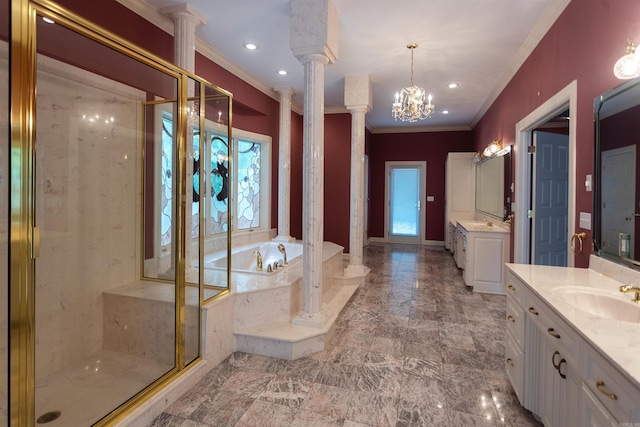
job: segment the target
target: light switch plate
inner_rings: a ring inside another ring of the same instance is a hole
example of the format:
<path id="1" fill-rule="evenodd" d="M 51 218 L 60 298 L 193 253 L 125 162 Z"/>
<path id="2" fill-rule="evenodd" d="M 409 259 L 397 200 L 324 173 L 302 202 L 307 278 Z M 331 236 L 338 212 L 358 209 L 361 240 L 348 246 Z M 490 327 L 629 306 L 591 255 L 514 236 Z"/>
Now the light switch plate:
<path id="1" fill-rule="evenodd" d="M 580 224 L 580 228 L 588 230 L 591 230 L 591 213 L 581 212 L 580 213 L 580 220 L 579 218 Z"/>

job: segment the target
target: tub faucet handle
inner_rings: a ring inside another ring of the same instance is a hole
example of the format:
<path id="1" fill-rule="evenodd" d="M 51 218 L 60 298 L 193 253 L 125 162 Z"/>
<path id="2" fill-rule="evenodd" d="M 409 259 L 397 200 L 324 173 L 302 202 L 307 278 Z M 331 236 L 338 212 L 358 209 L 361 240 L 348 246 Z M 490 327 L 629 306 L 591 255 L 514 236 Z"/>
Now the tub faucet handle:
<path id="1" fill-rule="evenodd" d="M 263 261 L 262 256 L 259 250 L 254 251 L 254 255 L 256 258 L 257 265 L 256 268 L 257 271 L 262 271 L 263 269 Z"/>
<path id="2" fill-rule="evenodd" d="M 267 266 L 267 272 L 269 272 L 269 273 L 273 271 L 272 266 L 273 265 L 269 264 Z"/>

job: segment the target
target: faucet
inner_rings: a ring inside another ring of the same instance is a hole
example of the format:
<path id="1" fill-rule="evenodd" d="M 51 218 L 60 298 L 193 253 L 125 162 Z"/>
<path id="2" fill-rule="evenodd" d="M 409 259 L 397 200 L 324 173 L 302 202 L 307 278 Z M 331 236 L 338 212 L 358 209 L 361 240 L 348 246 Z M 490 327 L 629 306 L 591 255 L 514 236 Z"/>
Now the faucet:
<path id="1" fill-rule="evenodd" d="M 282 253 L 284 257 L 284 261 L 283 265 L 287 265 L 288 264 L 287 259 L 286 251 L 285 247 L 281 242 L 277 247 L 279 251 L 280 252 Z"/>
<path id="2" fill-rule="evenodd" d="M 254 251 L 254 255 L 257 259 L 257 265 L 256 270 L 258 271 L 262 271 L 263 269 L 263 261 L 262 256 L 259 250 Z"/>
<path id="3" fill-rule="evenodd" d="M 633 302 L 640 304 L 640 288 L 638 287 L 633 286 L 629 284 L 630 285 L 626 285 L 620 286 L 619 290 L 624 293 L 635 292 L 635 296 L 632 299 Z"/>

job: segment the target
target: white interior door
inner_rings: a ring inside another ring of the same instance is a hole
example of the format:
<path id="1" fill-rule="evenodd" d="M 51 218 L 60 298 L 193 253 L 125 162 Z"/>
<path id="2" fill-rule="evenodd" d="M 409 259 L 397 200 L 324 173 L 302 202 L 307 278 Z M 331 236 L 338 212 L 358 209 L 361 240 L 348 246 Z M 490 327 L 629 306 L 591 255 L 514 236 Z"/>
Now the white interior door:
<path id="1" fill-rule="evenodd" d="M 633 239 L 635 226 L 635 168 L 635 144 L 625 147 L 609 150 L 602 152 L 602 191 L 603 197 L 601 201 L 602 223 L 602 250 L 608 253 L 635 259 L 633 247 L 635 243 Z"/>
<path id="2" fill-rule="evenodd" d="M 396 242 L 419 244 L 423 238 L 424 212 L 423 205 L 425 189 L 424 180 L 426 169 L 426 162 L 386 162 L 386 207 L 387 241 Z"/>

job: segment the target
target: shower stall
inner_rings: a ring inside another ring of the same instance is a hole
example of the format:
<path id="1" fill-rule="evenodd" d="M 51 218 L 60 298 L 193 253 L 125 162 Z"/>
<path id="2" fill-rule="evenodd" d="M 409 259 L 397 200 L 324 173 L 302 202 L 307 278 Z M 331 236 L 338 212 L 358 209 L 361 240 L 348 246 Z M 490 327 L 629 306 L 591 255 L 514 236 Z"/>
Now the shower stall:
<path id="1" fill-rule="evenodd" d="M 0 226 L 1 249 L 10 253 L 1 260 L 8 293 L 4 293 L 2 350 L 9 386 L 0 392 L 0 408 L 11 425 L 81 426 L 110 424 L 201 359 L 200 312 L 205 301 L 228 292 L 228 268 L 209 276 L 200 267 L 205 244 L 229 252 L 229 208 L 206 218 L 213 204 L 230 206 L 220 184 L 227 185 L 230 154 L 224 143 L 231 137 L 231 94 L 140 49 L 53 3 L 41 0 L 0 0 L 7 17 L 0 19 L 0 98 L 9 99 L 11 116 L 3 104 L 0 119 L 0 195 L 10 223 Z M 209 158 L 199 144 L 205 120 L 217 122 L 216 135 L 221 141 L 215 163 L 199 165 L 198 159 Z"/>

